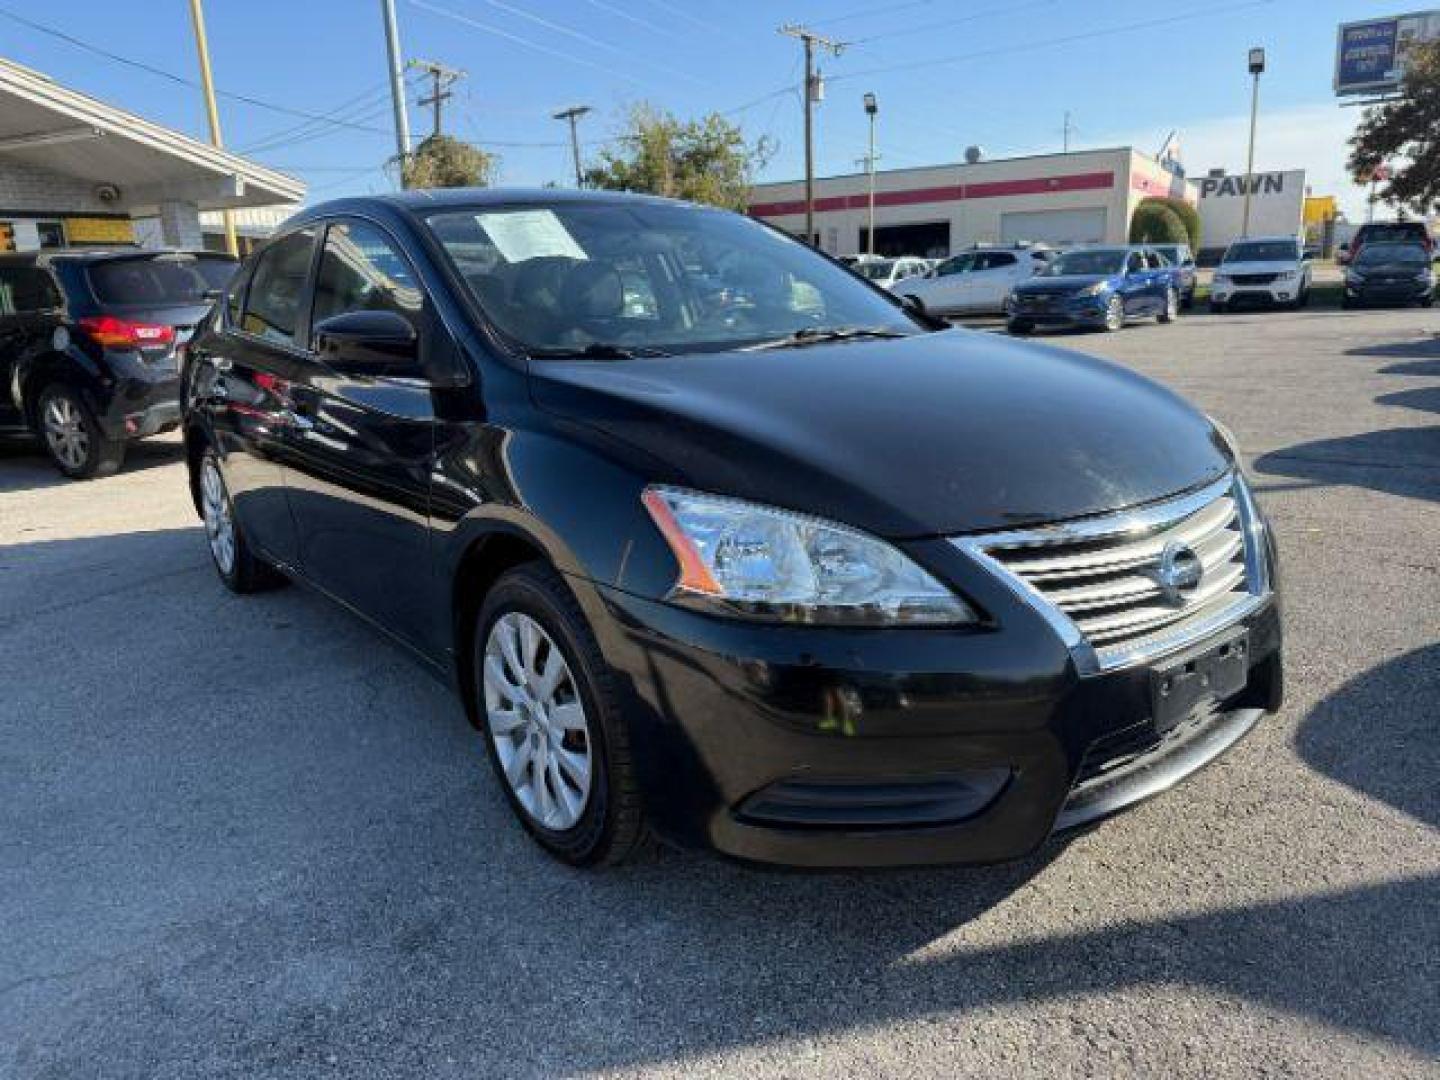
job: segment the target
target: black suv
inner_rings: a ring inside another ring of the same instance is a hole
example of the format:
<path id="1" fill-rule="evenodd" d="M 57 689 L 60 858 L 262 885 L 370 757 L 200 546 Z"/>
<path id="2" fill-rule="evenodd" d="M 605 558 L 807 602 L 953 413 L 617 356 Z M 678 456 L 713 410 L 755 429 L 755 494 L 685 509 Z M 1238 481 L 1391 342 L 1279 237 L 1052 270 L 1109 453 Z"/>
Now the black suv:
<path id="1" fill-rule="evenodd" d="M 59 470 L 69 477 L 86 478 L 115 472 L 122 463 L 127 442 L 175 428 L 179 422 L 179 351 L 209 307 L 210 298 L 227 284 L 237 264 L 230 256 L 208 253 L 113 250 L 97 252 L 60 251 L 0 256 L 0 431 L 35 432 Z"/>
<path id="2" fill-rule="evenodd" d="M 1268 533 L 1226 434 L 1175 394 L 1112 363 L 986 334 L 933 328 L 896 298 L 781 232 L 734 213 L 617 193 L 453 189 L 338 201 L 304 210 L 246 266 L 186 349 L 185 436 L 193 495 L 220 578 L 238 593 L 296 577 L 359 613 L 455 681 L 480 728 L 499 783 L 526 828 L 557 857 L 584 865 L 619 860 L 653 828 L 669 838 L 768 863 L 832 865 L 989 861 L 1030 852 L 1052 832 L 1095 820 L 1169 786 L 1222 754 L 1279 703 L 1281 632 Z M 244 661 L 219 638 L 204 662 L 222 667 Z"/>

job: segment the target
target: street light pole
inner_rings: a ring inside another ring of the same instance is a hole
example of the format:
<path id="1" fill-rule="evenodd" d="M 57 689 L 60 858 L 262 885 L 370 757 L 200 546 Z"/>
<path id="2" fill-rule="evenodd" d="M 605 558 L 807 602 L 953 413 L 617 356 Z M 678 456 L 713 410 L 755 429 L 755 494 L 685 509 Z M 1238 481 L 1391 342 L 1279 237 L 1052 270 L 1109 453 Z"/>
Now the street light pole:
<path id="1" fill-rule="evenodd" d="M 210 62 L 205 24 L 200 0 L 189 0 L 200 65 L 203 91 L 207 113 L 212 145 L 218 149 L 224 148 Z M 228 253 L 234 257 L 239 254 L 233 211 L 226 207 L 222 213 Z"/>
<path id="2" fill-rule="evenodd" d="M 1249 235 L 1251 200 L 1252 191 L 1254 187 L 1254 157 L 1260 75 L 1265 69 L 1265 53 L 1263 48 L 1253 48 L 1249 51 L 1248 68 L 1253 78 L 1251 111 L 1242 221 L 1242 237 Z"/>
<path id="3" fill-rule="evenodd" d="M 579 145 L 577 124 L 578 118 L 592 111 L 590 106 L 579 105 L 563 110 L 552 115 L 553 120 L 567 120 L 569 124 L 573 162 L 577 189 L 583 186 L 583 175 Z"/>
<path id="4" fill-rule="evenodd" d="M 401 186 L 404 187 L 405 166 L 410 153 L 410 136 L 399 37 L 393 0 L 381 0 L 382 14 L 386 36 L 388 73 L 392 100 L 397 156 L 401 172 Z"/>
<path id="5" fill-rule="evenodd" d="M 875 253 L 875 174 L 876 152 L 875 137 L 878 106 L 876 95 L 872 92 L 867 92 L 863 98 L 865 110 L 869 118 L 869 147 L 867 156 L 868 184 L 868 236 L 867 252 L 873 257 Z"/>

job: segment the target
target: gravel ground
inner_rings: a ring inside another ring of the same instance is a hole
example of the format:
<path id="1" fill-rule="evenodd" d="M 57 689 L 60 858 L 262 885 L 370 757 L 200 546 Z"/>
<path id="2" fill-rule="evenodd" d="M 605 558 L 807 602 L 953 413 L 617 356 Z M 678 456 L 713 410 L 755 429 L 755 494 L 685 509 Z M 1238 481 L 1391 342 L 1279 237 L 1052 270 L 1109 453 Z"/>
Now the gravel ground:
<path id="1" fill-rule="evenodd" d="M 88 484 L 61 483 L 27 448 L 0 451 L 0 971 L 0 1077 L 459 1077 L 596 1074 L 868 1077 L 910 1075 L 1440 1076 L 1440 337 L 1435 314 L 1413 312 L 1193 315 L 1175 325 L 1050 339 L 1127 363 L 1174 386 L 1232 427 L 1246 447 L 1284 552 L 1290 704 L 1219 763 L 1173 792 L 1020 864 L 976 870 L 808 875 L 763 872 L 669 851 L 614 873 L 583 875 L 548 862 L 513 823 L 458 705 L 410 661 L 337 609 L 297 588 L 242 601 L 225 594 L 210 571 L 174 440 L 142 446 L 121 476 Z"/>

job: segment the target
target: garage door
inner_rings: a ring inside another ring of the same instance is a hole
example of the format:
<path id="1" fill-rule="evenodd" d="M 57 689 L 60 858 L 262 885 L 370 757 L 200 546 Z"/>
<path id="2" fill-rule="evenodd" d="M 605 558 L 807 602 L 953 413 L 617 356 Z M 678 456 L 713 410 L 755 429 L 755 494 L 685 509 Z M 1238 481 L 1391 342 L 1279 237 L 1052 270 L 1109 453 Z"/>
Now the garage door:
<path id="1" fill-rule="evenodd" d="M 1006 243 L 1025 241 L 1065 245 L 1106 242 L 1106 208 L 1013 212 L 1001 214 L 1001 242 Z"/>

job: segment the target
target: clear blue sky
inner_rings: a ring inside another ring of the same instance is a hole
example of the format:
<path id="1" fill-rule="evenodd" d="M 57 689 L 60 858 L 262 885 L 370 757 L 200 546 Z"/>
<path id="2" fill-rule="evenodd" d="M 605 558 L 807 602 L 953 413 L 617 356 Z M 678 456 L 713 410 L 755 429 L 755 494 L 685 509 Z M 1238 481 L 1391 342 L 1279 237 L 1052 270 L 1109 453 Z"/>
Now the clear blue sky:
<path id="1" fill-rule="evenodd" d="M 798 43 L 775 32 L 780 21 L 806 22 L 853 45 L 821 65 L 830 80 L 818 118 L 817 169 L 822 174 L 851 171 L 866 147 L 862 92 L 879 95 L 882 168 L 955 161 L 965 146 L 978 141 L 994 156 L 1059 148 L 1064 111 L 1072 111 L 1077 147 L 1129 141 L 1153 153 L 1171 128 L 1178 128 L 1192 174 L 1217 164 L 1241 171 L 1249 96 L 1245 49 L 1258 43 L 1268 50 L 1258 167 L 1308 167 L 1316 191 L 1334 191 L 1354 209 L 1358 193 L 1342 186 L 1343 138 L 1356 112 L 1337 108 L 1329 90 L 1337 22 L 1413 9 L 1416 5 L 1347 0 L 1211 0 L 1164 6 L 1151 0 L 740 0 L 396 0 L 405 56 L 436 59 L 469 72 L 449 104 L 446 126 L 455 135 L 498 146 L 502 183 L 535 184 L 571 175 L 563 128 L 549 114 L 574 102 L 596 107 L 581 129 L 590 141 L 609 136 L 625 103 L 646 99 L 684 116 L 730 110 L 750 136 L 770 135 L 781 147 L 763 178 L 792 178 L 801 170 Z M 207 0 L 212 57 L 219 89 L 353 122 L 372 131 L 318 125 L 228 98 L 220 101 L 227 145 L 307 180 L 314 198 L 389 188 L 378 166 L 393 150 L 379 0 Z M 9 11 L 131 59 L 194 80 L 197 68 L 186 0 L 0 0 L 0 12 Z M 40 31 L 0 18 L 0 54 L 172 127 L 203 137 L 204 114 L 198 91 L 92 54 Z M 411 98 L 412 127 L 420 135 L 429 130 L 429 116 Z"/>

